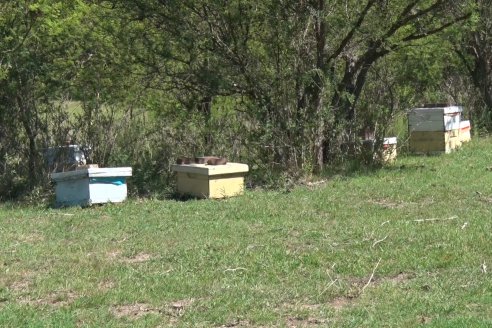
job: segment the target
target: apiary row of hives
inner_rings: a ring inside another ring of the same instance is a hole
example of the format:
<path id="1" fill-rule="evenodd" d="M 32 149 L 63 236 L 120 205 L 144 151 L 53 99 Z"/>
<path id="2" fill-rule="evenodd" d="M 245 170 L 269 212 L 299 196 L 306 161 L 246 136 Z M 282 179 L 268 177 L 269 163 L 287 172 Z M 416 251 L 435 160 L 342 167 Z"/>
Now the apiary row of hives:
<path id="1" fill-rule="evenodd" d="M 116 168 L 104 168 L 80 166 L 78 168 L 67 172 L 55 172 L 51 176 L 56 185 L 57 204 L 62 206 L 67 205 L 86 205 L 109 202 L 120 202 L 126 199 L 127 193 L 126 178 L 132 175 L 132 167 Z M 448 153 L 470 139 L 470 122 L 462 120 L 463 109 L 459 106 L 428 106 L 411 110 L 408 116 L 409 142 L 410 150 L 415 153 Z M 179 193 L 191 195 L 202 198 L 223 198 L 242 194 L 244 189 L 244 177 L 249 169 L 247 164 L 229 163 L 224 158 L 208 157 L 202 157 L 193 159 L 187 158 L 181 158 L 171 169 L 177 173 L 177 189 Z M 397 157 L 397 138 L 384 138 L 382 155 L 385 162 L 392 162 Z M 369 144 L 374 146 L 374 140 L 369 139 Z"/>

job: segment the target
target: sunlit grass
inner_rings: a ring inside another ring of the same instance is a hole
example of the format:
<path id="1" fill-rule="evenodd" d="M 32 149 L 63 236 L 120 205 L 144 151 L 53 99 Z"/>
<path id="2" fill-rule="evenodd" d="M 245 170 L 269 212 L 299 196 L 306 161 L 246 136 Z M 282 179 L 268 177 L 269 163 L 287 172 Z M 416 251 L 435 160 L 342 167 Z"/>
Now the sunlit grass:
<path id="1" fill-rule="evenodd" d="M 488 138 L 467 145 L 458 152 L 444 156 L 400 158 L 395 164 L 376 172 L 334 178 L 321 185 L 298 187 L 289 192 L 248 191 L 244 196 L 220 201 L 204 200 L 179 201 L 131 200 L 123 204 L 56 210 L 42 204 L 36 207 L 6 204 L 0 206 L 0 326 L 106 327 L 133 326 L 259 327 L 263 326 L 312 327 L 339 326 L 358 327 L 412 327 L 424 324 L 434 327 L 487 327 L 492 325 L 492 250 L 492 170 L 492 147 Z"/>

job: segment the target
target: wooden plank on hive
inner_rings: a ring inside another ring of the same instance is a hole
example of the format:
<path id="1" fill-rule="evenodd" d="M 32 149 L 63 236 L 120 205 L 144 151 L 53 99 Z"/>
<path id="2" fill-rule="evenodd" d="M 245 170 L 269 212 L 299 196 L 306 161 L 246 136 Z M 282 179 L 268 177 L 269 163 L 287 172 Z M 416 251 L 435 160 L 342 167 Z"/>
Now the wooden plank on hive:
<path id="1" fill-rule="evenodd" d="M 440 141 L 445 142 L 449 137 L 449 133 L 444 132 L 428 131 L 415 131 L 410 133 L 409 140 L 412 142 L 429 142 Z"/>
<path id="2" fill-rule="evenodd" d="M 412 152 L 419 153 L 445 152 L 445 142 L 441 141 L 433 141 L 431 142 L 413 142 L 409 144 L 410 149 Z"/>
<path id="3" fill-rule="evenodd" d="M 423 131 L 421 132 L 428 131 L 443 131 L 445 130 L 444 121 L 442 117 L 441 116 L 441 120 L 437 121 L 423 121 L 411 123 L 409 123 L 409 130 L 410 132 L 417 131 Z"/>

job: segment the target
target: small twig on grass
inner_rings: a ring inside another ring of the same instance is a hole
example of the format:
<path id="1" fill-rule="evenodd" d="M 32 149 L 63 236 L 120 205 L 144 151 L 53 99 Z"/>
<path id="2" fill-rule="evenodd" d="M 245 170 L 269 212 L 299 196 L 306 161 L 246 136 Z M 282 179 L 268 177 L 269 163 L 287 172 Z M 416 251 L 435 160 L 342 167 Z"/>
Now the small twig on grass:
<path id="1" fill-rule="evenodd" d="M 229 268 L 224 270 L 224 272 L 230 272 L 243 271 L 247 271 L 247 269 L 242 267 L 237 267 L 239 268 Z"/>
<path id="2" fill-rule="evenodd" d="M 318 299 L 321 296 L 333 286 L 338 280 L 338 278 L 335 278 L 337 279 L 331 281 L 331 282 L 328 286 L 323 289 L 323 291 L 318 294 Z"/>
<path id="3" fill-rule="evenodd" d="M 373 269 L 372 273 L 368 281 L 364 287 L 362 288 L 361 293 L 361 295 L 364 291 L 370 284 L 374 276 L 375 272 L 377 269 L 380 263 L 382 258 L 379 258 L 379 259 L 376 265 Z"/>
<path id="4" fill-rule="evenodd" d="M 413 222 L 423 222 L 440 221 L 444 221 L 453 220 L 459 218 L 456 216 L 451 216 L 453 217 L 445 218 L 439 218 L 421 219 L 413 220 Z"/>
<path id="5" fill-rule="evenodd" d="M 382 226 L 391 222 L 389 220 L 384 222 L 379 226 Z"/>
<path id="6" fill-rule="evenodd" d="M 468 222 L 465 222 L 462 226 L 461 228 L 462 230 L 466 228 L 468 224 Z"/>
<path id="7" fill-rule="evenodd" d="M 372 246 L 373 247 L 374 247 L 378 244 L 382 242 L 388 238 L 388 235 L 383 238 L 383 239 L 375 241 Z"/>

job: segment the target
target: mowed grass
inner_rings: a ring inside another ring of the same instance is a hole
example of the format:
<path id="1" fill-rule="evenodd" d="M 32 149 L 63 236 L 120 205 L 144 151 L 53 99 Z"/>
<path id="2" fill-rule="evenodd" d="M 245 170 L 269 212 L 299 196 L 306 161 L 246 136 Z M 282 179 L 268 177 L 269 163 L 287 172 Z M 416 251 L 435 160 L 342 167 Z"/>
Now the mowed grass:
<path id="1" fill-rule="evenodd" d="M 289 192 L 247 191 L 244 196 L 219 201 L 207 200 L 176 201 L 130 200 L 126 203 L 86 208 L 50 209 L 46 204 L 35 207 L 6 204 L 0 205 L 0 327 L 11 327 L 346 327 L 491 327 L 492 320 L 492 139 L 475 140 L 453 154 L 431 157 L 407 157 L 380 171 L 330 178 L 323 184 L 298 187 Z"/>

